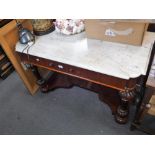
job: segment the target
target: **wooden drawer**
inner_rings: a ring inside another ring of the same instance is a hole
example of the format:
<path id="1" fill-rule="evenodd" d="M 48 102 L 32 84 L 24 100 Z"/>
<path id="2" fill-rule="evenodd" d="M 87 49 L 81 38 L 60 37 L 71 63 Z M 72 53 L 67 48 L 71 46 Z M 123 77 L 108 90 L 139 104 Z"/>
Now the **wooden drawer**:
<path id="1" fill-rule="evenodd" d="M 76 77 L 92 82 L 102 85 L 114 88 L 115 89 L 121 90 L 124 89 L 124 85 L 126 85 L 130 88 L 133 88 L 135 85 L 137 81 L 137 79 L 132 79 L 128 80 L 122 79 L 115 77 L 115 78 L 111 76 L 103 74 L 85 69 L 73 66 L 59 62 L 38 57 L 29 55 L 29 59 L 28 56 L 26 54 L 22 53 L 18 53 L 18 54 L 20 57 L 22 62 L 29 63 L 29 64 L 31 63 L 34 65 L 42 67 L 47 69 L 50 70 L 64 74 L 70 75 Z"/>
<path id="2" fill-rule="evenodd" d="M 29 60 L 31 62 L 34 64 L 46 67 L 51 70 L 52 70 L 65 73 L 73 74 L 76 75 L 74 74 L 78 75 L 80 72 L 75 69 L 75 66 L 73 69 L 73 66 L 69 67 L 69 65 L 58 62 L 57 62 L 50 60 L 51 61 L 42 58 L 36 57 L 30 57 Z"/>

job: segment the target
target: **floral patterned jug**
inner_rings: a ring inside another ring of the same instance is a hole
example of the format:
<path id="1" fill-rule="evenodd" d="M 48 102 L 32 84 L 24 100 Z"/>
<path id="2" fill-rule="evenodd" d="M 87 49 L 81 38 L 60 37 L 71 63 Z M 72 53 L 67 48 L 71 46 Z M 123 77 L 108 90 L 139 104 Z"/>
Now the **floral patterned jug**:
<path id="1" fill-rule="evenodd" d="M 82 19 L 56 19 L 55 24 L 55 28 L 57 32 L 62 33 L 68 35 L 76 34 L 81 32 L 84 31 L 85 27 L 84 24 L 84 20 Z"/>

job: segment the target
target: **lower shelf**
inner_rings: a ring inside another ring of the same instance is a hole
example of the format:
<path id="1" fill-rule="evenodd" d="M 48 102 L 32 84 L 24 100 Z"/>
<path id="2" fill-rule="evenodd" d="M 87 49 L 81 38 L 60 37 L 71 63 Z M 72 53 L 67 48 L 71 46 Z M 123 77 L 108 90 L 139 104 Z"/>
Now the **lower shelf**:
<path id="1" fill-rule="evenodd" d="M 7 78 L 14 70 L 14 68 L 15 67 L 11 66 L 10 67 L 5 70 L 5 71 L 0 74 L 1 79 L 3 79 L 3 80 Z"/>

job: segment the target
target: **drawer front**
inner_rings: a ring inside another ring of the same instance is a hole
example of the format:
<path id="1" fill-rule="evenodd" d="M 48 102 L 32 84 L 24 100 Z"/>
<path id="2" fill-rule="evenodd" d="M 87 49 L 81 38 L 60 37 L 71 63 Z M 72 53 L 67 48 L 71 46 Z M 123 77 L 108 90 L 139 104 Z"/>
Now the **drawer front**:
<path id="1" fill-rule="evenodd" d="M 61 73 L 70 75 L 76 77 L 92 82 L 106 86 L 116 89 L 120 90 L 124 89 L 124 88 L 127 84 L 129 88 L 131 88 L 135 86 L 137 82 L 137 79 L 132 79 L 128 80 L 122 79 L 115 77 L 114 77 L 96 72 L 81 68 L 58 62 L 51 60 L 46 59 L 37 57 L 35 56 L 29 56 L 29 60 L 27 55 L 22 53 L 17 53 L 19 54 L 22 61 L 27 63 L 31 63 L 37 66 L 39 66 L 53 71 Z"/>
<path id="2" fill-rule="evenodd" d="M 34 57 L 30 57 L 29 61 L 30 59 L 30 63 L 31 62 L 37 65 L 38 65 L 48 68 L 49 70 L 53 70 L 55 71 L 67 73 L 72 74 L 72 73 L 74 74 L 79 72 L 77 71 L 71 67 L 69 65 L 53 61 L 44 59 L 42 58 Z"/>

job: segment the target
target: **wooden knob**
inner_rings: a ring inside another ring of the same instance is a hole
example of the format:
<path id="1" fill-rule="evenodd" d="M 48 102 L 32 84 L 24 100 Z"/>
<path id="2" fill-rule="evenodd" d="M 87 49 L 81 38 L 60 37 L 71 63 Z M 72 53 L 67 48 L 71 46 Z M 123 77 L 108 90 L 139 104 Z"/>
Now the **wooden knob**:
<path id="1" fill-rule="evenodd" d="M 61 65 L 58 65 L 59 70 L 60 69 L 61 69 L 65 68 Z"/>
<path id="2" fill-rule="evenodd" d="M 38 58 L 36 58 L 36 61 L 39 62 L 41 60 Z"/>

